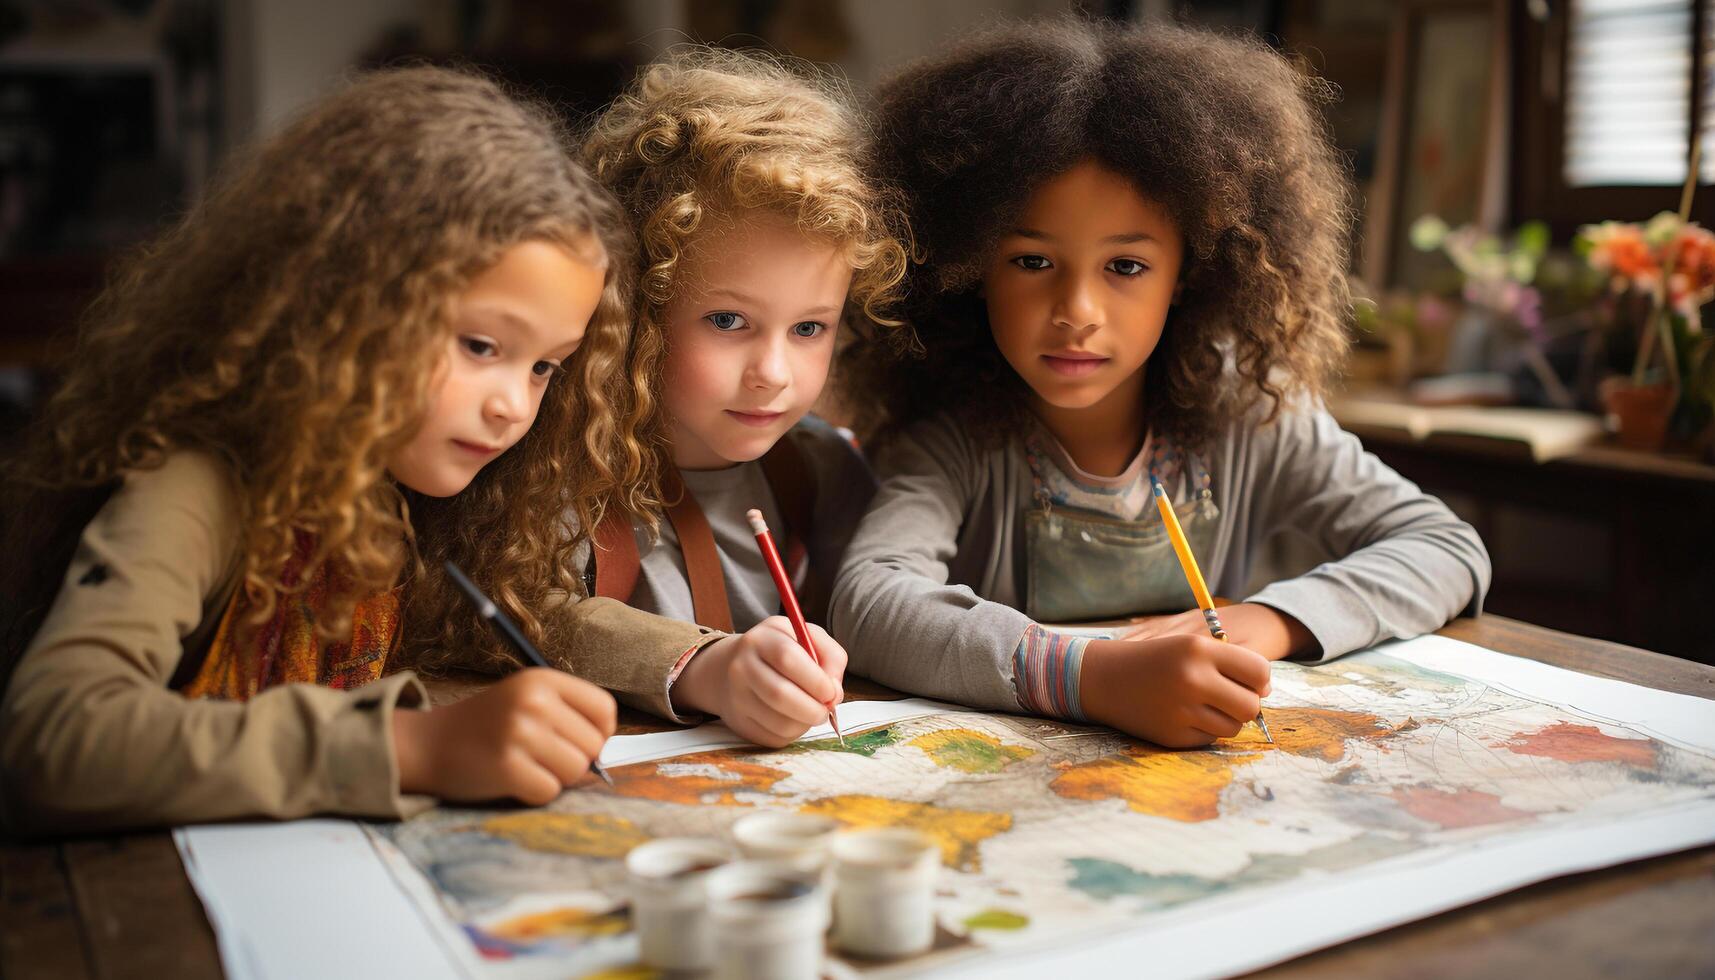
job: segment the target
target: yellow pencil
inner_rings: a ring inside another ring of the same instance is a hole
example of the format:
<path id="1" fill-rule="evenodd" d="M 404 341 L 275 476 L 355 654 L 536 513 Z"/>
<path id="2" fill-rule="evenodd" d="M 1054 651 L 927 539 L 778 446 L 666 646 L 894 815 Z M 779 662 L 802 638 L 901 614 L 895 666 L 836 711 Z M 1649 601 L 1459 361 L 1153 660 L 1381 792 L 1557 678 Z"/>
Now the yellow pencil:
<path id="1" fill-rule="evenodd" d="M 1216 612 L 1213 600 L 1163 487 L 1151 473 L 1152 492 L 1164 524 L 1185 576 L 1214 638 L 1227 643 L 1227 636 Z M 1272 736 L 1259 708 L 1255 721 L 1269 743 L 1273 743 Z"/>

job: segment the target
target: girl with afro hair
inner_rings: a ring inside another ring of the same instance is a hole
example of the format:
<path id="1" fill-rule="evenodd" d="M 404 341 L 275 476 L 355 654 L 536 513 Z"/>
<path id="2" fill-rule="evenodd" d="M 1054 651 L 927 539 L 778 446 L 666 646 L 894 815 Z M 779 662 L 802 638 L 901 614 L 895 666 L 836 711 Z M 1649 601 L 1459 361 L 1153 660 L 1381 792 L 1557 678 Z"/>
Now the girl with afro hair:
<path id="1" fill-rule="evenodd" d="M 1230 737 L 1257 714 L 1275 658 L 1328 659 L 1394 637 L 1418 635 L 1480 608 L 1491 566 L 1474 529 L 1364 451 L 1319 405 L 1324 382 L 1342 357 L 1349 189 L 1314 104 L 1324 90 L 1263 44 L 1187 28 L 1067 22 L 1006 27 L 904 70 L 881 87 L 874 172 L 901 191 L 922 258 L 908 277 L 903 331 L 877 325 L 850 352 L 848 383 L 872 401 L 860 427 L 872 440 L 882 484 L 849 549 L 832 597 L 831 629 L 848 647 L 851 670 L 907 691 L 978 706 L 1100 722 L 1171 747 Z M 1230 645 L 1210 638 L 1151 499 L 1151 479 L 1163 483 L 1215 593 L 1244 600 L 1221 611 Z M 1306 574 L 1244 594 L 1253 561 L 1266 541 L 1286 530 L 1308 537 L 1330 559 Z M 1114 619 L 1149 613 L 1108 639 L 1058 633 L 1042 624 Z"/>

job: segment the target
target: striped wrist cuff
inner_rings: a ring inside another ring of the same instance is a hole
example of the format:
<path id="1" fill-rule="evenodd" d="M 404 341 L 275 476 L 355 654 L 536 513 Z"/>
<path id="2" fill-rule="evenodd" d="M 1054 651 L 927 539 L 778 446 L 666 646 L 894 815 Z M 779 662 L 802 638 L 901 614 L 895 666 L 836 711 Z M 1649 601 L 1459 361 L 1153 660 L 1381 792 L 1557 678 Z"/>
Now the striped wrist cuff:
<path id="1" fill-rule="evenodd" d="M 1020 705 L 1026 712 L 1078 721 L 1088 721 L 1082 711 L 1079 696 L 1079 679 L 1082 657 L 1089 638 L 1056 633 L 1031 623 L 1014 653 L 1014 689 Z"/>

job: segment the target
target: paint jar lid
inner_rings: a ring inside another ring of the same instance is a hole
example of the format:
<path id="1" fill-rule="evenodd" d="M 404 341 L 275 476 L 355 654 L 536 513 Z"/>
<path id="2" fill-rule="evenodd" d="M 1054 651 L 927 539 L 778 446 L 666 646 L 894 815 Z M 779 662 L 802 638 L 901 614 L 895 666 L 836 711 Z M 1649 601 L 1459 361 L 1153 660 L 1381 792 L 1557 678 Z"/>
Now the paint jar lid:
<path id="1" fill-rule="evenodd" d="M 702 901 L 707 874 L 733 861 L 733 853 L 728 845 L 716 839 L 683 837 L 657 839 L 635 847 L 626 855 L 625 863 L 635 896 L 639 899 L 677 897 L 685 901 Z"/>
<path id="2" fill-rule="evenodd" d="M 710 873 L 706 885 L 710 914 L 720 938 L 729 930 L 742 931 L 743 935 L 732 937 L 750 942 L 777 941 L 823 935 L 829 924 L 829 907 L 820 875 L 806 873 L 787 863 L 774 861 L 736 861 Z"/>
<path id="3" fill-rule="evenodd" d="M 829 816 L 776 810 L 748 814 L 733 824 L 732 833 L 739 850 L 749 859 L 780 859 L 790 861 L 804 870 L 815 870 L 825 864 L 830 846 L 841 825 Z"/>
<path id="4" fill-rule="evenodd" d="M 899 827 L 886 827 L 841 832 L 833 841 L 832 852 L 837 874 L 842 880 L 895 877 L 932 879 L 940 864 L 940 847 L 934 839 L 921 831 Z"/>

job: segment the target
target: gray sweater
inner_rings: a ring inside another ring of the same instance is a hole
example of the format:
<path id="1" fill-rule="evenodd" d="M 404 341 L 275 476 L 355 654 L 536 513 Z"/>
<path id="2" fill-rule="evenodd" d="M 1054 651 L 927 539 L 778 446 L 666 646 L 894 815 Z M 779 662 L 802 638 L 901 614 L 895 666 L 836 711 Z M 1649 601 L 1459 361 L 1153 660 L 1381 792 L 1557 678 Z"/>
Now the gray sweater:
<path id="1" fill-rule="evenodd" d="M 850 670 L 901 690 L 981 708 L 1018 711 L 1013 654 L 1031 621 L 1023 612 L 1025 557 L 1024 513 L 1033 505 L 1031 474 L 1018 437 L 994 447 L 983 447 L 945 414 L 917 424 L 892 442 L 876 461 L 882 484 L 850 544 L 832 596 L 829 626 L 850 654 Z M 1261 408 L 1218 435 L 1202 457 L 1220 513 L 1214 546 L 1199 562 L 1215 594 L 1241 596 L 1254 559 L 1267 539 L 1288 527 L 1308 536 L 1328 555 L 1339 556 L 1298 577 L 1272 584 L 1243 600 L 1267 605 L 1295 617 L 1315 635 L 1325 660 L 1387 640 L 1430 632 L 1457 614 L 1477 615 L 1490 580 L 1490 558 L 1473 528 L 1371 455 L 1319 406 L 1284 411 L 1276 421 L 1263 425 Z"/>

